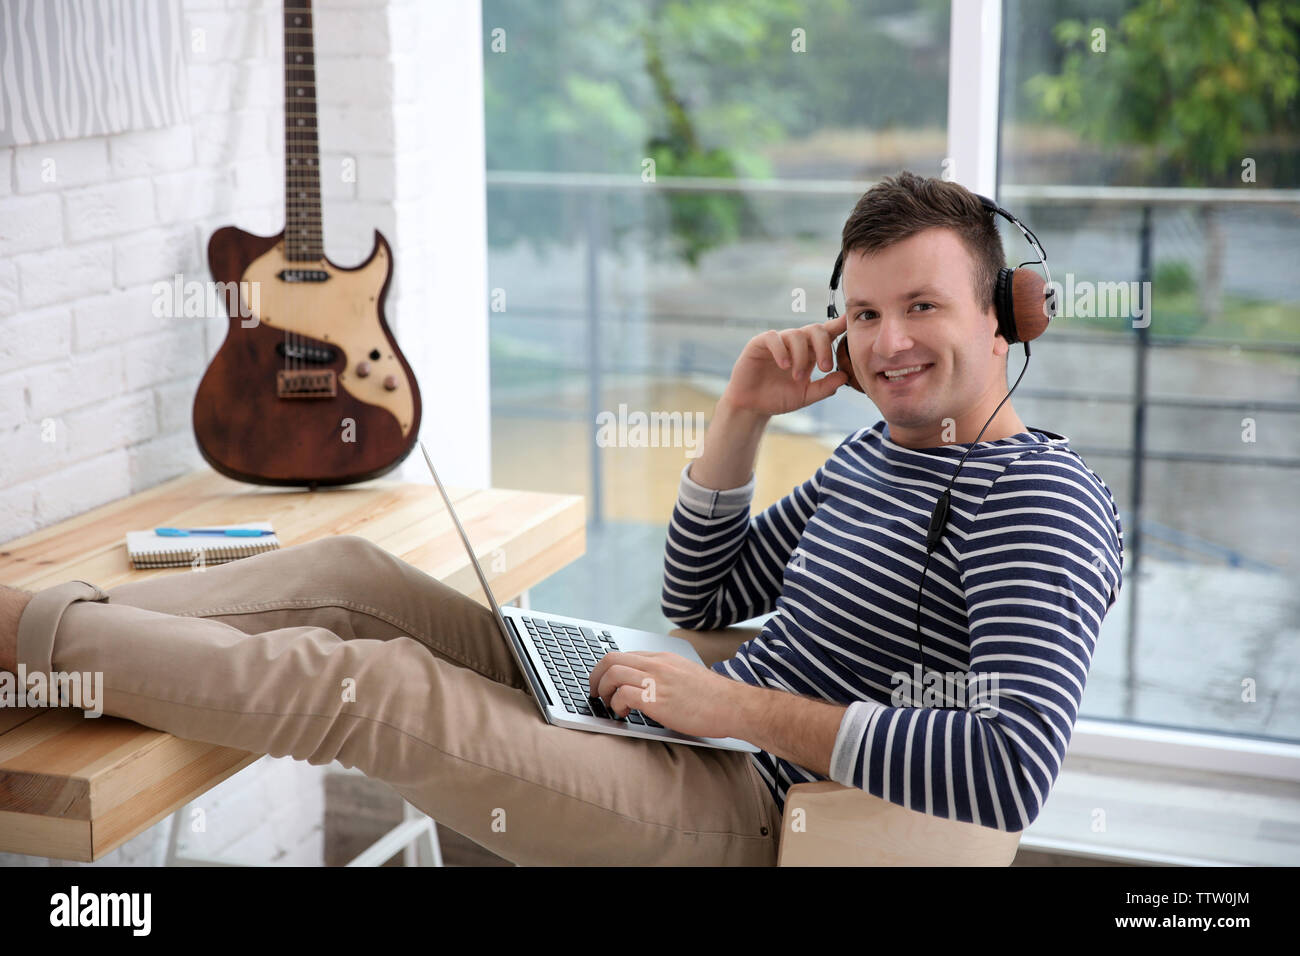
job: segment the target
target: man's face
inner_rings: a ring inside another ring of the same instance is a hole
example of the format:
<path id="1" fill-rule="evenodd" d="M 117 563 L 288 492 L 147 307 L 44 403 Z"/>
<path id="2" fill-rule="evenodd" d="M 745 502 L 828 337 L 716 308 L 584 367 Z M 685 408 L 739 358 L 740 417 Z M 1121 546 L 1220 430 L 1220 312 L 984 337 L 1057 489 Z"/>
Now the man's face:
<path id="1" fill-rule="evenodd" d="M 893 431 L 927 436 L 941 432 L 945 417 L 959 421 L 983 409 L 985 417 L 993 410 L 987 399 L 996 392 L 995 405 L 1005 393 L 1005 356 L 1009 346 L 997 333 L 996 315 L 992 307 L 982 312 L 975 301 L 972 258 L 954 231 L 936 226 L 871 254 L 858 251 L 846 256 L 843 274 L 849 352 L 855 375 Z M 882 372 L 920 365 L 922 370 L 891 381 Z"/>

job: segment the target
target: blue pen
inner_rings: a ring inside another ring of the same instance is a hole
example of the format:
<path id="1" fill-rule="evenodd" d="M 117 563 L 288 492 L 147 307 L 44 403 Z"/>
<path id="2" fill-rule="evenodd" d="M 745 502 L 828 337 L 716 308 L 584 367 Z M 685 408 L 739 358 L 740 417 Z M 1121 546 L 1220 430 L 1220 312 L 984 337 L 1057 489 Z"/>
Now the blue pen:
<path id="1" fill-rule="evenodd" d="M 166 537 L 181 537 L 203 535 L 210 535 L 236 537 L 252 537 L 272 535 L 273 531 L 261 529 L 245 528 L 217 529 L 182 529 L 167 527 L 154 528 L 154 534 Z"/>

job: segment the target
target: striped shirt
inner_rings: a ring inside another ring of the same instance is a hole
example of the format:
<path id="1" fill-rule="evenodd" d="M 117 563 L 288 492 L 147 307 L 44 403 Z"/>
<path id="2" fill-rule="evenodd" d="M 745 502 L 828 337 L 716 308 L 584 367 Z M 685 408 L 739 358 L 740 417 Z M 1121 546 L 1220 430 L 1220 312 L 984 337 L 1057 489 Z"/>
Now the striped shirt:
<path id="1" fill-rule="evenodd" d="M 921 604 L 926 681 L 917 679 L 916 605 L 930 514 L 971 442 L 913 450 L 893 443 L 883 421 L 849 435 L 810 479 L 757 516 L 749 516 L 755 477 L 739 488 L 713 491 L 693 482 L 685 465 L 666 539 L 662 609 L 668 620 L 691 629 L 721 628 L 774 610 L 759 634 L 712 670 L 736 680 L 847 706 L 831 752 L 830 779 L 921 812 L 1009 831 L 1024 829 L 1037 817 L 1057 776 L 1076 720 L 1101 621 L 1117 600 L 1123 562 L 1123 530 L 1111 490 L 1060 435 L 1039 428 L 973 446 L 953 486 L 947 528 L 929 563 Z M 826 778 L 764 751 L 752 756 L 782 810 L 789 786 Z M 935 675 L 957 676 L 936 688 Z"/>

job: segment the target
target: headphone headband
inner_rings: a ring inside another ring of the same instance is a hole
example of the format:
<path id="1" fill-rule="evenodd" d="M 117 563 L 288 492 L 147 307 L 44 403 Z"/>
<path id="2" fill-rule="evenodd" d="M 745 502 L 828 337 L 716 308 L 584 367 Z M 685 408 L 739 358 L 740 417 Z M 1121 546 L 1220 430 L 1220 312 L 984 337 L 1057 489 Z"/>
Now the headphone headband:
<path id="1" fill-rule="evenodd" d="M 1045 271 L 1047 271 L 1046 258 L 1045 253 L 1033 232 L 1016 217 L 987 197 L 979 194 L 973 194 L 978 198 L 983 206 L 991 212 L 1000 215 L 1017 227 L 1037 253 Z M 1050 285 L 1050 271 L 1047 278 Z"/>
<path id="2" fill-rule="evenodd" d="M 1035 234 L 1015 216 L 984 195 L 972 193 L 986 210 L 993 214 L 1000 215 L 1016 226 L 1040 258 L 1036 264 L 1042 265 L 1047 277 L 1046 286 L 1051 294 L 1052 281 L 1046 255 Z M 830 302 L 827 309 L 827 318 L 834 318 L 838 315 L 834 305 L 834 292 L 838 288 L 842 274 L 844 259 L 844 253 L 842 248 L 834 263 L 830 284 Z M 1055 312 L 1054 306 L 1049 306 L 1051 313 Z"/>

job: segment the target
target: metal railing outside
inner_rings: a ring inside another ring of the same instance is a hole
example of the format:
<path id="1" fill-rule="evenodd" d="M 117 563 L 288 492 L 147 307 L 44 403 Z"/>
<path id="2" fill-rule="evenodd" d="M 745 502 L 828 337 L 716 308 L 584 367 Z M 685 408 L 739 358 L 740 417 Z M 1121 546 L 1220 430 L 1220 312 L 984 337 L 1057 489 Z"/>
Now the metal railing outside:
<path id="1" fill-rule="evenodd" d="M 1147 444 L 1147 411 L 1153 407 L 1295 413 L 1300 412 L 1298 401 L 1149 396 L 1148 367 L 1151 349 L 1233 348 L 1245 352 L 1300 354 L 1300 343 L 1276 341 L 1241 342 L 1158 335 L 1137 324 L 1128 333 L 1054 333 L 1054 340 L 1133 349 L 1133 394 L 1028 387 L 1017 391 L 1025 397 L 1132 405 L 1132 448 L 1076 446 L 1081 455 L 1127 457 L 1131 462 L 1129 526 L 1135 530 L 1126 537 L 1125 588 L 1129 588 L 1126 713 L 1132 716 L 1136 692 L 1136 635 L 1143 536 L 1151 535 L 1165 545 L 1177 543 L 1235 567 L 1270 567 L 1222 546 L 1168 529 L 1157 529 L 1143 519 L 1145 461 L 1155 460 L 1223 464 L 1286 469 L 1300 468 L 1300 458 L 1280 456 L 1235 456 L 1187 449 L 1153 450 Z M 856 199 L 873 183 L 837 180 L 766 180 L 687 177 L 660 178 L 651 184 L 629 175 L 495 171 L 487 173 L 487 189 L 558 190 L 582 196 L 585 222 L 585 302 L 580 310 L 551 307 L 512 307 L 513 312 L 586 323 L 586 364 L 563 366 L 565 372 L 587 375 L 586 421 L 591 429 L 594 449 L 602 379 L 611 372 L 663 371 L 659 368 L 607 364 L 602 355 L 601 327 L 620 320 L 603 308 L 599 255 L 607 228 L 603 199 L 610 193 L 648 190 L 694 192 L 755 193 L 794 196 L 843 196 Z M 1028 203 L 1136 208 L 1140 213 L 1136 278 L 1141 284 L 1153 282 L 1152 211 L 1164 207 L 1218 205 L 1300 206 L 1300 189 L 1195 189 L 1008 185 L 999 190 L 999 202 L 1020 208 Z M 640 313 L 638 322 L 748 328 L 759 331 L 771 324 L 729 317 L 688 314 Z M 590 454 L 593 524 L 599 528 L 603 520 L 602 469 L 599 454 Z M 497 404 L 493 410 L 578 419 L 582 413 Z M 726 378 L 730 366 L 707 370 Z M 511 363 L 497 361 L 497 368 L 508 369 Z"/>

